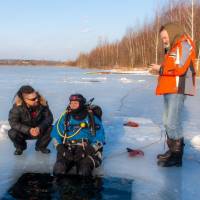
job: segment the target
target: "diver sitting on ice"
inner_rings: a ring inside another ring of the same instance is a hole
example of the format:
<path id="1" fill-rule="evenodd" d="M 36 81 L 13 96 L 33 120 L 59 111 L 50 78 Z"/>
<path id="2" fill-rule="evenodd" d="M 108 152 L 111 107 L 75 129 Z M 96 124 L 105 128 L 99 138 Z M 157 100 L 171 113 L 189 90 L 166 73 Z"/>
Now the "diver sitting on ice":
<path id="1" fill-rule="evenodd" d="M 102 161 L 102 157 L 103 145 L 105 140 L 104 129 L 101 120 L 102 112 L 100 107 L 91 105 L 91 102 L 86 103 L 86 99 L 80 94 L 72 94 L 69 99 L 69 104 L 64 112 L 56 123 L 51 133 L 51 137 L 53 138 L 55 146 L 57 150 L 57 159 L 53 171 L 53 175 L 62 175 L 66 174 L 71 170 L 73 166 L 76 166 L 76 171 L 78 175 L 85 176 L 91 176 L 93 169 L 99 167 Z"/>

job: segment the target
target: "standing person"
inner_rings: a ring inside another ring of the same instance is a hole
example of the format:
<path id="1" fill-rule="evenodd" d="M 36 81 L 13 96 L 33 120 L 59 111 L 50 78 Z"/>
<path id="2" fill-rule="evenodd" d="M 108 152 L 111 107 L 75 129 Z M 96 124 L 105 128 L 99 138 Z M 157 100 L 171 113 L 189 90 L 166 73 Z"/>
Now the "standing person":
<path id="1" fill-rule="evenodd" d="M 11 128 L 8 132 L 8 135 L 13 143 L 16 149 L 14 153 L 16 155 L 21 155 L 27 147 L 26 139 L 37 139 L 35 147 L 35 151 L 40 151 L 46 154 L 51 152 L 47 147 L 50 141 L 50 135 L 53 119 L 52 113 L 51 112 L 45 99 L 36 91 L 32 87 L 28 85 L 23 85 L 18 91 L 15 96 L 15 100 L 12 108 L 9 113 L 9 121 Z"/>
<path id="2" fill-rule="evenodd" d="M 74 94 L 70 96 L 69 101 L 70 101 L 65 112 L 61 116 L 59 120 L 56 123 L 52 131 L 51 135 L 54 140 L 54 143 L 57 150 L 57 159 L 53 171 L 53 175 L 64 175 L 68 173 L 73 166 L 76 166 L 77 174 L 83 176 L 91 176 L 94 168 L 99 167 L 102 161 L 102 157 L 103 145 L 105 140 L 104 135 L 104 129 L 102 124 L 101 119 L 102 112 L 99 106 L 92 107 L 86 103 L 86 99 L 80 94 Z"/>
<path id="3" fill-rule="evenodd" d="M 158 165 L 165 167 L 176 166 L 182 166 L 182 160 L 184 145 L 184 141 L 182 128 L 181 121 L 181 115 L 183 108 L 186 95 L 194 96 L 195 92 L 195 70 L 194 66 L 195 56 L 195 49 L 194 44 L 190 37 L 185 33 L 183 28 L 181 25 L 174 23 L 169 23 L 161 27 L 160 32 L 160 36 L 162 41 L 164 45 L 165 55 L 163 63 L 161 65 L 153 64 L 151 65 L 152 69 L 159 72 L 158 84 L 156 90 L 156 95 L 163 95 L 164 99 L 164 110 L 163 121 L 167 137 L 167 143 L 169 150 L 163 154 L 160 154 L 157 156 L 158 160 Z"/>

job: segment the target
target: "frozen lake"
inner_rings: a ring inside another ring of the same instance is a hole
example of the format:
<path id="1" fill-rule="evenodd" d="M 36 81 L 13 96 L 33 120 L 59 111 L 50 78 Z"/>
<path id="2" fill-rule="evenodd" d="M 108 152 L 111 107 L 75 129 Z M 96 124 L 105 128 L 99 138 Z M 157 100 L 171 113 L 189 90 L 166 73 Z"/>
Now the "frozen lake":
<path id="1" fill-rule="evenodd" d="M 200 134 L 200 94 L 199 79 L 197 82 L 197 95 L 194 97 L 188 97 L 185 104 L 183 123 L 186 142 L 185 151 L 182 168 L 161 168 L 156 165 L 156 154 L 164 151 L 164 138 L 162 130 L 162 113 L 163 109 L 162 98 L 154 95 L 154 90 L 156 85 L 157 77 L 148 75 L 122 74 L 107 74 L 101 75 L 93 73 L 87 75 L 87 72 L 95 72 L 95 70 L 72 68 L 34 67 L 18 67 L 16 66 L 8 67 L 1 66 L 0 69 L 0 168 L 0 198 L 6 198 L 3 197 L 6 192 L 18 179 L 23 173 L 52 173 L 52 168 L 55 161 L 56 153 L 51 143 L 50 146 L 53 152 L 51 155 L 44 155 L 34 151 L 34 141 L 28 141 L 28 148 L 22 155 L 17 157 L 13 155 L 14 148 L 7 137 L 7 133 L 8 125 L 7 121 L 9 108 L 11 108 L 14 95 L 20 86 L 24 84 L 30 84 L 38 90 L 45 96 L 54 115 L 54 119 L 57 119 L 64 109 L 68 101 L 68 97 L 73 93 L 81 93 L 89 99 L 95 97 L 94 103 L 100 105 L 104 112 L 103 118 L 106 134 L 106 139 L 107 143 L 105 147 L 103 166 L 95 172 L 102 176 L 133 180 L 130 199 L 151 199 L 155 200 L 192 199 L 190 200 L 200 199 L 200 152 L 198 147 L 194 146 L 194 137 Z M 140 148 L 145 152 L 144 157 L 136 158 L 130 158 L 125 152 L 125 147 Z M 123 123 L 130 119 L 137 122 L 141 125 L 137 128 L 124 127 Z M 141 147 L 154 143 L 146 148 Z"/>

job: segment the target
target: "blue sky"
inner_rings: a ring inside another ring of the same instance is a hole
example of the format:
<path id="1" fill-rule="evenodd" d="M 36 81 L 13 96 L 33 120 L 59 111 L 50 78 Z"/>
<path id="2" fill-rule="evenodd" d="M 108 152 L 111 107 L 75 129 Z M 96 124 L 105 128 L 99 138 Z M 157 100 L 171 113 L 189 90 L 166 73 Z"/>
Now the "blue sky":
<path id="1" fill-rule="evenodd" d="M 60 60 L 75 59 L 81 51 L 87 52 L 97 45 L 101 37 L 110 41 L 120 40 L 126 32 L 127 28 L 132 27 L 136 28 L 145 21 L 148 21 L 152 19 L 158 3 L 165 0 L 0 0 L 0 24 L 1 28 L 0 35 L 0 59 L 8 58 L 31 59 L 43 59 Z"/>

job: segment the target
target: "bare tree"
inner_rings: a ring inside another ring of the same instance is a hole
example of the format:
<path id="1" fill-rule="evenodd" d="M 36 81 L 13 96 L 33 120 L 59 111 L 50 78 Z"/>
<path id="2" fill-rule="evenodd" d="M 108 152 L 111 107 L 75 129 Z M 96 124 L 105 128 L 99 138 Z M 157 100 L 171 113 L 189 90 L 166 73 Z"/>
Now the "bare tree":
<path id="1" fill-rule="evenodd" d="M 158 51 L 159 37 L 159 33 L 160 23 L 160 19 L 159 14 L 157 9 L 155 17 L 155 32 L 154 30 L 155 34 L 154 33 L 155 37 L 154 35 L 155 46 L 155 63 L 158 63 Z"/>
<path id="2" fill-rule="evenodd" d="M 128 50 L 129 58 L 129 62 L 131 67 L 133 68 L 135 63 L 135 45 L 134 43 L 135 33 L 132 28 L 129 28 L 127 31 L 125 38 L 124 36 L 124 40 L 127 50 Z"/>

